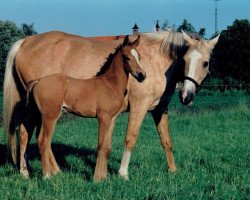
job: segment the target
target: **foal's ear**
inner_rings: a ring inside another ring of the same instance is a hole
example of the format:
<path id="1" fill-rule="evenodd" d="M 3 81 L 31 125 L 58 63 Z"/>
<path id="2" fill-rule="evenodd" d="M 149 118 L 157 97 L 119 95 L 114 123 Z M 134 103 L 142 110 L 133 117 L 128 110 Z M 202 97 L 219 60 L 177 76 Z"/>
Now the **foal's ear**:
<path id="1" fill-rule="evenodd" d="M 131 46 L 136 47 L 139 45 L 140 39 L 140 34 L 135 41 L 131 43 Z"/>
<path id="2" fill-rule="evenodd" d="M 123 46 L 125 46 L 129 44 L 129 35 L 126 35 L 123 42 Z"/>

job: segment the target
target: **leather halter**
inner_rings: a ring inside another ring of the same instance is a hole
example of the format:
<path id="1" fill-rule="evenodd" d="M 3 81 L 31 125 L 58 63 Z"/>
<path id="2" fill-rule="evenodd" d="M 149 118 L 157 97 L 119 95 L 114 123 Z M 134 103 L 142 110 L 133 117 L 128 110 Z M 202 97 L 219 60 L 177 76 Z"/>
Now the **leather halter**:
<path id="1" fill-rule="evenodd" d="M 186 80 L 188 80 L 192 82 L 193 84 L 194 82 L 194 84 L 196 88 L 196 89 L 200 87 L 200 83 L 199 85 L 193 78 L 186 76 L 185 75 L 183 79 Z"/>

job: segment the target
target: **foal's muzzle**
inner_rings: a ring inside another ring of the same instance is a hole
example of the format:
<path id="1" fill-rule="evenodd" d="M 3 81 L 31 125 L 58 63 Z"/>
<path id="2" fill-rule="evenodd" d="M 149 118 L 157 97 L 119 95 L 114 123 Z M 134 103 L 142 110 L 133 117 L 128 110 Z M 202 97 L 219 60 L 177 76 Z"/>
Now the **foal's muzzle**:
<path id="1" fill-rule="evenodd" d="M 143 82 L 144 81 L 146 77 L 146 73 L 140 72 L 136 72 L 134 76 L 137 80 L 139 82 Z"/>

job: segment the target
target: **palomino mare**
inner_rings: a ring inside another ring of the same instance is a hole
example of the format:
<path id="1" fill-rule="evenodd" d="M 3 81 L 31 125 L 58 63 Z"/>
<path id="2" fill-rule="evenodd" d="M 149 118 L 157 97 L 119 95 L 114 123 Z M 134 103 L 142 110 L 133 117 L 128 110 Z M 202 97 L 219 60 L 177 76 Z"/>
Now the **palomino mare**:
<path id="1" fill-rule="evenodd" d="M 142 83 L 138 83 L 133 79 L 129 78 L 127 92 L 127 94 L 124 99 L 124 111 L 129 107 L 129 119 L 125 144 L 125 150 L 122 159 L 119 174 L 125 178 L 128 178 L 128 169 L 131 153 L 135 145 L 143 119 L 147 111 L 151 111 L 153 117 L 160 137 L 161 143 L 165 152 L 169 170 L 173 172 L 177 170 L 174 160 L 170 135 L 168 127 L 168 115 L 167 108 L 175 89 L 176 83 L 184 75 L 188 78 L 184 81 L 184 85 L 181 90 L 180 97 L 181 102 L 185 104 L 190 104 L 194 97 L 197 84 L 201 84 L 208 72 L 208 64 L 211 52 L 218 40 L 219 36 L 211 40 L 206 40 L 199 38 L 192 38 L 184 32 L 180 33 L 169 31 L 163 32 L 159 32 L 143 34 L 137 49 L 141 56 L 140 61 L 147 76 L 146 80 Z M 108 54 L 113 51 L 121 42 L 121 40 L 109 41 L 99 41 L 60 32 L 51 32 L 32 36 L 20 40 L 15 43 L 9 53 L 6 68 L 4 84 L 4 116 L 5 128 L 8 139 L 8 145 L 14 162 L 16 162 L 16 136 L 15 132 L 20 125 L 20 114 L 24 108 L 25 96 L 25 91 L 29 82 L 54 73 L 60 73 L 77 78 L 84 79 L 94 77 L 99 70 Z M 30 137 L 36 125 L 35 120 L 28 129 Z"/>
<path id="2" fill-rule="evenodd" d="M 28 85 L 27 92 L 27 100 L 29 100 L 29 93 L 33 90 L 33 97 L 41 115 L 41 125 L 40 132 L 38 136 L 38 144 L 41 156 L 44 177 L 48 177 L 60 171 L 52 152 L 51 145 L 51 139 L 55 125 L 61 114 L 62 108 L 71 113 L 74 113 L 80 116 L 91 117 L 98 117 L 99 129 L 98 150 L 97 161 L 94 176 L 94 180 L 101 180 L 107 177 L 107 167 L 108 159 L 111 148 L 111 144 L 113 128 L 116 116 L 119 114 L 122 107 L 127 86 L 129 73 L 136 78 L 137 82 L 142 82 L 146 77 L 145 73 L 140 66 L 139 55 L 135 48 L 139 44 L 140 36 L 132 43 L 129 43 L 128 35 L 124 40 L 123 44 L 116 49 L 115 53 L 110 55 L 103 67 L 96 77 L 84 80 L 74 78 L 61 74 L 54 74 L 46 76 L 38 80 L 34 80 Z M 27 165 L 24 156 L 25 151 L 28 139 L 28 134 L 25 128 L 25 124 L 30 124 L 27 117 L 24 117 L 24 121 L 21 125 L 20 136 L 20 171 L 24 176 L 28 177 Z"/>

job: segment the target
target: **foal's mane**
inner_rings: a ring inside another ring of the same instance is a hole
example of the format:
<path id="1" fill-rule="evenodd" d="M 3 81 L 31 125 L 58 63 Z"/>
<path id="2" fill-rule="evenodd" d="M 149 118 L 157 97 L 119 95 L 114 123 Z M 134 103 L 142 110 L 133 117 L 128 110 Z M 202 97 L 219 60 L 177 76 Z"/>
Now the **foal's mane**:
<path id="1" fill-rule="evenodd" d="M 95 77 L 97 77 L 105 74 L 110 67 L 112 62 L 115 57 L 119 52 L 122 48 L 123 46 L 123 44 L 119 45 L 116 49 L 115 47 L 115 52 L 110 54 L 109 55 L 106 60 L 106 61 L 101 68 L 99 72 L 98 71 Z"/>
<path id="2" fill-rule="evenodd" d="M 151 44 L 160 42 L 160 52 L 165 56 L 169 56 L 173 59 L 176 60 L 178 56 L 183 54 L 183 51 L 187 50 L 187 46 L 184 40 L 182 33 L 174 31 L 173 31 L 169 29 L 169 30 L 159 32 L 147 33 L 143 33 L 142 36 L 149 44 Z M 192 33 L 188 33 L 189 36 L 193 39 L 195 39 L 199 41 L 202 41 L 202 38 L 196 34 Z"/>

